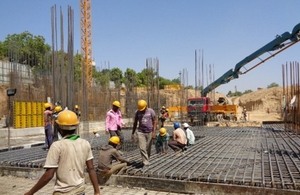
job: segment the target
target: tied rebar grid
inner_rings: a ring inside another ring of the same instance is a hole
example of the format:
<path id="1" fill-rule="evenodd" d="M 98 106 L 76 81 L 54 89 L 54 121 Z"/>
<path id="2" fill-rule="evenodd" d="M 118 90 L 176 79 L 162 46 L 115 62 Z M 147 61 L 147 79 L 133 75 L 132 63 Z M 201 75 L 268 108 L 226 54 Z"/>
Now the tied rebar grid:
<path id="1" fill-rule="evenodd" d="M 273 126 L 271 124 L 263 125 L 264 128 L 244 127 L 245 128 L 195 127 L 192 128 L 196 137 L 196 141 L 195 145 L 191 146 L 181 155 L 177 155 L 170 148 L 166 155 L 155 154 L 154 144 L 152 148 L 152 155 L 150 159 L 150 166 L 146 167 L 141 167 L 141 158 L 137 144 L 130 140 L 131 131 L 124 130 L 125 140 L 126 140 L 122 148 L 125 157 L 133 163 L 123 172 L 118 174 L 136 177 L 186 181 L 193 182 L 202 182 L 232 184 L 247 186 L 265 187 L 279 189 L 286 189 L 299 190 L 300 182 L 300 137 L 292 132 L 286 132 L 281 129 L 283 125 L 277 124 Z M 19 167 L 42 168 L 44 163 L 47 152 L 42 149 L 42 145 L 33 148 L 13 150 L 1 152 L 0 159 L 0 166 L 4 167 L 8 166 Z M 97 162 L 99 154 L 99 147 L 107 143 L 108 135 L 100 135 L 100 139 L 96 137 L 89 140 L 92 146 L 95 166 L 97 166 Z M 171 126 L 168 133 L 172 135 Z"/>
<path id="2" fill-rule="evenodd" d="M 284 189 L 292 189 L 299 190 L 300 180 L 299 157 L 300 141 L 299 136 L 286 132 L 276 130 L 276 131 L 265 129 L 248 127 L 250 128 L 217 128 L 201 130 L 194 130 L 196 137 L 205 137 L 198 140 L 196 144 L 192 146 L 180 156 L 176 155 L 171 151 L 166 155 L 155 155 L 151 157 L 151 165 L 146 168 L 142 168 L 138 169 L 133 166 L 128 168 L 125 174 L 129 175 L 179 180 L 190 181 L 198 181 L 214 183 L 221 183 L 273 188 Z"/>

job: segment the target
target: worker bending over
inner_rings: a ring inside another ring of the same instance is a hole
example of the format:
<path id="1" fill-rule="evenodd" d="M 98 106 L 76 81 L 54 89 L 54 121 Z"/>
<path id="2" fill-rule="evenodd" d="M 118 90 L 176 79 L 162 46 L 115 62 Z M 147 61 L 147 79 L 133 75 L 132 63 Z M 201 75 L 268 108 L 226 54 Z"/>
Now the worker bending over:
<path id="1" fill-rule="evenodd" d="M 157 155 L 158 154 L 167 154 L 168 148 L 169 138 L 169 134 L 167 132 L 166 128 L 162 128 L 164 127 L 160 128 L 159 132 L 156 136 L 156 140 L 155 145 Z"/>
<path id="2" fill-rule="evenodd" d="M 168 145 L 177 153 L 183 152 L 184 151 L 187 144 L 187 140 L 185 132 L 180 127 L 180 123 L 176 122 L 174 122 L 173 128 L 174 126 L 173 136 L 173 140 L 170 141 Z"/>
<path id="3" fill-rule="evenodd" d="M 127 166 L 127 163 L 131 163 L 129 161 L 122 157 L 120 153 L 117 149 L 117 148 L 120 143 L 120 138 L 117 136 L 112 136 L 109 140 L 108 145 L 102 146 L 100 149 L 98 161 L 98 168 L 97 172 L 98 180 L 99 184 L 105 184 L 112 174 L 119 172 L 121 169 Z M 119 161 L 118 162 L 113 164 L 114 159 L 115 160 Z"/>

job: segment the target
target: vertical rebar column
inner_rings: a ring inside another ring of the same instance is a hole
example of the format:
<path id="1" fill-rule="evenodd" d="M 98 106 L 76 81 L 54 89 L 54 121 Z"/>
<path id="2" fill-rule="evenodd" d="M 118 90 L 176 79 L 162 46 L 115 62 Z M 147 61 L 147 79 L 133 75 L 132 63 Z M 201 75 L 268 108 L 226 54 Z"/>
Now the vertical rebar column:
<path id="1" fill-rule="evenodd" d="M 57 73 L 57 26 L 56 9 L 56 5 L 53 5 L 51 9 L 51 21 L 52 39 L 52 88 L 52 94 L 55 100 L 59 99 L 58 98 L 58 96 L 56 82 L 57 79 L 60 78 Z"/>
<path id="2" fill-rule="evenodd" d="M 69 5 L 68 10 L 68 62 L 66 71 L 67 77 L 67 89 L 66 100 L 66 104 L 70 107 L 74 105 L 73 101 L 74 99 L 74 64 L 73 62 L 74 50 L 74 11 Z"/>
<path id="3" fill-rule="evenodd" d="M 283 101 L 284 113 L 285 129 L 287 130 L 291 130 L 298 134 L 299 132 L 299 105 L 300 107 L 299 98 L 300 98 L 299 91 L 299 83 L 300 85 L 299 76 L 299 63 L 297 62 L 289 62 L 291 63 L 282 66 L 283 88 Z"/>

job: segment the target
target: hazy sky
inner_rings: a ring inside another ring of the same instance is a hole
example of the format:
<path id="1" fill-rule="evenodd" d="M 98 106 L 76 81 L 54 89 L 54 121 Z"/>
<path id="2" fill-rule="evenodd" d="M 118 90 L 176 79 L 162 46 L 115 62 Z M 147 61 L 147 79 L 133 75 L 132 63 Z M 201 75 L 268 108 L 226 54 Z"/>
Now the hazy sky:
<path id="1" fill-rule="evenodd" d="M 204 52 L 204 67 L 211 65 L 214 69 L 214 79 L 218 78 L 230 69 L 234 68 L 237 63 L 246 57 L 274 39 L 276 35 L 280 35 L 287 31 L 291 32 L 294 26 L 300 22 L 300 16 L 299 12 L 300 4 L 299 0 L 186 0 L 92 0 L 92 48 L 93 57 L 98 68 L 107 68 L 108 61 L 111 68 L 118 67 L 124 72 L 128 67 L 139 72 L 146 67 L 145 62 L 147 58 L 158 58 L 160 65 L 160 76 L 170 79 L 179 78 L 179 72 L 186 68 L 189 79 L 187 85 L 195 85 L 195 50 Z M 51 6 L 56 5 L 62 8 L 66 19 L 68 4 L 74 9 L 75 19 L 75 51 L 80 51 L 80 19 L 79 0 L 0 0 L 0 11 L 0 41 L 4 40 L 7 35 L 28 31 L 34 35 L 42 35 L 48 44 L 51 44 Z M 282 85 L 282 64 L 299 61 L 300 55 L 300 44 L 298 43 L 265 63 L 239 78 L 217 88 L 216 91 L 226 93 L 230 90 L 244 91 L 248 89 L 254 90 L 258 87 L 265 87 L 273 82 Z M 204 86 L 212 79 L 204 76 Z"/>

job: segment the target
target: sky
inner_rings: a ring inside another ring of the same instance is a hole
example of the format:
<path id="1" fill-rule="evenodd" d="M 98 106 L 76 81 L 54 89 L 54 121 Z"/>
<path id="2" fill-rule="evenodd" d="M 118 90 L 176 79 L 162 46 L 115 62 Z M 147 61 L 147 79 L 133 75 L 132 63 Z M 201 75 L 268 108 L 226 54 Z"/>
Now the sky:
<path id="1" fill-rule="evenodd" d="M 204 73 L 197 71 L 197 83 L 204 80 L 204 87 L 213 80 L 218 78 L 231 69 L 239 62 L 274 39 L 285 32 L 291 32 L 294 26 L 300 22 L 299 6 L 300 8 L 300 0 L 225 0 L 101 0 L 91 0 L 92 30 L 92 55 L 97 67 L 101 69 L 106 68 L 120 68 L 123 72 L 128 68 L 139 72 L 146 68 L 146 59 L 157 58 L 159 62 L 159 75 L 170 80 L 179 78 L 179 73 L 185 71 L 184 85 L 195 85 L 195 51 L 204 54 L 196 59 L 203 61 Z M 0 0 L 0 11 L 0 41 L 4 41 L 8 34 L 17 34 L 27 31 L 34 35 L 40 35 L 44 37 L 47 43 L 51 46 L 51 7 L 55 5 L 62 8 L 65 18 L 67 18 L 67 9 L 70 5 L 74 11 L 74 51 L 80 51 L 80 0 Z M 258 87 L 265 88 L 272 83 L 282 84 L 282 65 L 300 61 L 300 45 L 299 42 L 251 71 L 228 83 L 218 87 L 215 91 L 227 94 L 230 91 L 240 91 L 251 90 L 255 91 Z M 247 64 L 241 71 L 251 68 L 251 64 Z M 211 74 L 207 74 L 209 65 L 211 68 Z"/>

